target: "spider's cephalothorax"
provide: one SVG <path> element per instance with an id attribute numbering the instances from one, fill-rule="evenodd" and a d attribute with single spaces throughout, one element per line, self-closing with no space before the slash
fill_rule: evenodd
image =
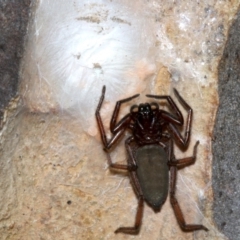
<path id="1" fill-rule="evenodd" d="M 131 100 L 140 95 L 135 95 L 117 102 L 110 123 L 110 129 L 112 136 L 110 140 L 107 139 L 100 114 L 100 110 L 104 99 L 106 89 L 104 85 L 102 93 L 96 112 L 96 117 L 103 145 L 108 157 L 108 163 L 111 168 L 116 169 L 127 170 L 132 184 L 138 199 L 137 213 L 135 219 L 135 223 L 133 227 L 121 227 L 116 230 L 115 233 L 137 234 L 140 229 L 143 212 L 144 201 L 156 212 L 160 210 L 166 199 L 169 191 L 170 195 L 170 201 L 180 227 L 184 231 L 208 230 L 205 226 L 198 224 L 186 224 L 183 214 L 175 195 L 176 185 L 177 170 L 194 163 L 196 158 L 196 152 L 199 141 L 195 144 L 193 156 L 180 159 L 175 159 L 173 148 L 175 142 L 183 148 L 187 148 L 189 144 L 192 118 L 192 109 L 184 100 L 174 88 L 174 92 L 181 105 L 188 111 L 184 136 L 181 135 L 179 128 L 183 126 L 183 118 L 181 113 L 177 106 L 170 96 L 165 96 L 145 95 L 150 98 L 167 100 L 172 113 L 159 108 L 159 104 L 155 103 L 146 103 L 132 106 L 129 113 L 117 122 L 120 108 L 122 104 Z M 125 145 L 128 155 L 126 164 L 113 163 L 109 153 L 111 149 L 124 134 L 127 129 L 130 129 L 132 135 L 125 140 Z"/>
<path id="2" fill-rule="evenodd" d="M 140 145 L 157 143 L 162 140 L 162 135 L 163 123 L 161 120 L 161 112 L 160 112 L 157 104 L 153 103 L 149 104 L 150 103 L 143 103 L 145 104 L 141 104 L 138 106 L 134 105 L 130 110 L 133 123 L 132 124 L 132 133 L 136 142 Z"/>

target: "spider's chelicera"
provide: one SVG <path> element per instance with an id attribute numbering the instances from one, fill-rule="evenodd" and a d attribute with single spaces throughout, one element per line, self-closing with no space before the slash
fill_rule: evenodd
<path id="1" fill-rule="evenodd" d="M 205 226 L 197 224 L 186 224 L 178 202 L 175 195 L 177 170 L 194 163 L 196 158 L 196 153 L 199 142 L 196 142 L 193 152 L 193 156 L 180 159 L 175 159 L 173 148 L 174 140 L 181 147 L 186 149 L 189 145 L 192 117 L 192 109 L 179 94 L 175 88 L 174 92 L 181 105 L 188 111 L 184 136 L 181 135 L 179 128 L 183 126 L 184 122 L 182 114 L 175 103 L 170 96 L 165 96 L 145 95 L 148 97 L 167 101 L 171 109 L 172 113 L 159 108 L 159 104 L 155 103 L 145 103 L 138 105 L 134 105 L 130 108 L 130 112 L 117 122 L 120 108 L 123 103 L 130 101 L 140 95 L 138 94 L 117 102 L 110 123 L 110 129 L 112 136 L 110 140 L 107 139 L 100 114 L 100 110 L 104 99 L 106 89 L 104 85 L 102 93 L 96 112 L 96 117 L 103 145 L 108 157 L 108 164 L 113 169 L 127 170 L 132 184 L 138 200 L 138 205 L 135 219 L 135 223 L 133 227 L 121 227 L 116 230 L 115 233 L 137 234 L 140 229 L 143 213 L 144 200 L 156 212 L 160 211 L 161 207 L 164 203 L 170 191 L 170 201 L 180 227 L 183 231 L 208 230 Z M 111 149 L 118 141 L 122 137 L 126 130 L 130 130 L 132 135 L 126 139 L 125 144 L 128 156 L 126 165 L 123 164 L 113 163 L 109 153 Z"/>

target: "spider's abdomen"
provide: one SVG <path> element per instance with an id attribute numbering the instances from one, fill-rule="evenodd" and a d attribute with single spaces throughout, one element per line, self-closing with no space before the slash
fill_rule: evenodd
<path id="1" fill-rule="evenodd" d="M 161 146 L 157 145 L 146 145 L 138 148 L 136 151 L 135 156 L 137 167 L 136 173 L 139 181 L 144 198 L 148 203 L 155 211 L 159 211 L 162 205 L 165 201 L 167 197 L 168 191 L 169 180 L 168 165 L 167 166 L 168 157 L 166 152 Z"/>

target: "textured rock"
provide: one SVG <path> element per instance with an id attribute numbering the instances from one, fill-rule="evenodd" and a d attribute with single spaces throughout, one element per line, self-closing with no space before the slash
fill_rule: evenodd
<path id="1" fill-rule="evenodd" d="M 220 101 L 214 134 L 213 146 L 214 156 L 213 169 L 214 209 L 216 221 L 219 227 L 226 235 L 230 239 L 240 239 L 240 227 L 239 211 L 240 205 L 239 200 L 240 196 L 239 181 L 240 160 L 239 153 L 240 147 L 239 143 L 240 135 L 240 117 L 239 113 L 240 103 L 240 67 L 240 44 L 239 40 L 240 26 L 240 12 L 239 12 L 229 32 L 229 38 L 224 51 L 219 67 L 219 95 Z"/>
<path id="2" fill-rule="evenodd" d="M 23 49 L 24 37 L 26 33 L 27 25 L 29 14 L 29 10 L 30 0 L 26 0 L 24 1 L 0 1 L 0 119 L 2 118 L 2 114 L 3 110 L 8 104 L 11 98 L 15 97 L 17 90 L 19 78 L 19 74 L 20 62 L 23 55 Z"/>
<path id="3" fill-rule="evenodd" d="M 34 18 L 30 27 L 28 45 L 23 63 L 21 93 L 25 107 L 13 107 L 5 112 L 5 125 L 1 132 L 1 167 L 3 179 L 1 190 L 1 232 L 4 239 L 114 239 L 148 239 L 192 239 L 226 239 L 216 228 L 212 218 L 211 158 L 211 142 L 213 125 L 218 104 L 217 89 L 217 68 L 227 36 L 228 30 L 238 6 L 238 2 L 211 1 L 198 3 L 186 1 L 156 3 L 155 1 L 139 2 L 119 1 L 107 5 L 105 1 L 98 5 L 92 1 L 82 5 L 73 1 L 64 6 L 60 0 L 57 8 L 48 1 L 42 1 L 36 6 Z M 95 120 L 93 115 L 103 84 L 107 85 L 106 100 L 102 113 L 106 123 L 109 119 L 115 100 L 137 93 L 173 94 L 172 88 L 175 87 L 194 110 L 194 116 L 191 141 L 188 151 L 184 152 L 176 148 L 175 153 L 177 158 L 191 155 L 195 141 L 200 140 L 196 164 L 180 171 L 178 177 L 177 196 L 188 223 L 201 223 L 209 227 L 209 232 L 184 233 L 179 229 L 168 198 L 160 213 L 156 214 L 146 205 L 142 228 L 139 236 L 114 235 L 114 230 L 120 226 L 127 226 L 133 224 L 137 202 L 126 174 L 110 172 L 97 134 Z M 114 62 L 115 58 L 101 51 L 109 47 L 99 32 L 103 45 L 96 45 L 96 56 L 86 50 L 83 55 L 79 55 L 82 45 L 77 33 L 85 33 L 83 28 L 88 22 L 93 29 L 110 26 L 112 31 L 124 27 L 124 34 L 117 39 L 123 47 L 117 46 L 117 51 L 121 50 L 121 62 L 125 52 L 133 63 L 126 67 Z M 114 161 L 125 161 L 126 157 L 123 144 L 112 153 Z M 84 44 L 95 38 L 90 30 L 90 37 L 85 39 Z M 91 80 L 91 89 L 84 81 L 85 76 Z M 132 28 L 136 35 L 125 38 Z M 104 11 L 115 4 L 120 8 Z M 142 95 L 135 102 L 147 101 Z M 71 65 L 72 57 L 77 63 L 74 69 Z M 69 69 L 61 75 L 65 63 Z M 87 63 L 76 60 L 81 59 L 91 59 Z M 121 76 L 122 82 L 116 81 L 116 76 Z M 72 71 L 76 73 L 73 78 L 69 77 Z M 82 71 L 87 68 L 86 76 Z M 145 41 L 146 49 L 142 49 Z M 128 110 L 127 105 L 123 112 Z M 73 31 L 70 35 L 68 29 Z"/>

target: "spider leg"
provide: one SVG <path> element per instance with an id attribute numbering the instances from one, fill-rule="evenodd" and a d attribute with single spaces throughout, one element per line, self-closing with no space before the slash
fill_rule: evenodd
<path id="1" fill-rule="evenodd" d="M 126 149 L 128 154 L 128 159 L 127 159 L 129 167 L 130 172 L 131 171 L 135 171 L 137 166 L 136 163 L 135 158 L 134 160 L 133 150 L 130 144 L 132 143 L 130 142 L 134 142 L 134 138 L 135 137 L 131 136 L 130 137 L 126 139 L 125 144 Z"/>
<path id="2" fill-rule="evenodd" d="M 168 153 L 169 161 L 168 163 L 170 167 L 170 201 L 174 211 L 176 218 L 181 229 L 188 232 L 198 230 L 203 230 L 208 231 L 208 230 L 205 226 L 198 224 L 186 224 L 183 214 L 175 195 L 176 189 L 177 173 L 177 169 L 180 168 L 184 167 L 191 164 L 195 162 L 196 156 L 197 147 L 199 143 L 198 141 L 197 141 L 194 147 L 194 152 L 192 157 L 182 158 L 184 159 L 175 160 L 174 154 L 173 151 L 173 140 L 170 139 L 167 146 L 168 146 Z"/>
<path id="3" fill-rule="evenodd" d="M 118 128 L 115 132 L 114 130 L 114 134 L 109 141 L 107 139 L 105 130 L 103 124 L 100 114 L 100 110 L 104 99 L 106 89 L 105 85 L 102 90 L 102 94 L 100 98 L 99 103 L 96 110 L 95 114 L 97 122 L 101 137 L 103 145 L 104 145 L 104 150 L 109 150 L 119 139 L 123 134 L 125 130 L 128 126 L 130 123 L 130 116 L 129 114 L 124 117 L 120 122 L 120 126 L 118 125 L 117 124 Z"/>
<path id="4" fill-rule="evenodd" d="M 178 170 L 179 169 L 180 169 L 195 163 L 197 151 L 197 148 L 199 144 L 199 141 L 197 141 L 194 147 L 193 151 L 193 155 L 191 157 L 187 157 L 180 159 L 175 159 L 173 162 L 172 158 L 173 159 L 172 157 L 169 162 L 169 166 L 176 166 Z"/>
<path id="5" fill-rule="evenodd" d="M 179 109 L 175 103 L 170 96 L 162 95 L 164 96 L 150 95 L 146 95 L 147 97 L 159 99 L 166 99 L 171 107 L 172 107 L 173 112 L 178 116 L 176 117 L 171 114 L 167 112 L 162 110 L 161 112 L 161 116 L 169 125 L 170 130 L 172 131 L 175 137 L 181 145 L 181 146 L 186 147 L 188 146 L 190 137 L 191 129 L 192 118 L 193 112 L 191 108 L 186 102 L 180 95 L 176 89 L 174 89 L 174 92 L 177 98 L 181 104 L 187 111 L 188 112 L 185 132 L 183 137 L 178 129 L 175 125 L 175 124 L 180 125 L 182 126 L 184 121 L 183 122 L 183 117 Z"/>
<path id="6" fill-rule="evenodd" d="M 171 178 L 170 179 L 170 201 L 172 206 L 177 220 L 180 227 L 183 231 L 189 232 L 199 230 L 203 230 L 208 231 L 208 230 L 205 226 L 198 224 L 186 224 L 182 211 L 177 200 L 175 196 L 176 182 L 177 167 L 175 166 L 171 166 L 170 171 Z"/>
<path id="7" fill-rule="evenodd" d="M 127 165 L 123 164 L 113 163 L 110 156 L 109 152 L 105 152 L 107 153 L 108 161 L 108 163 L 111 168 L 119 169 L 131 171 L 135 171 L 136 169 L 136 162 L 135 162 L 133 154 L 131 150 L 130 144 L 134 139 L 135 138 L 131 136 L 125 141 L 125 145 L 129 156 L 128 163 Z M 140 189 L 140 185 L 138 183 L 137 186 L 133 186 L 135 187 L 135 189 Z M 137 182 L 136 180 L 135 182 Z M 140 190 L 136 190 L 138 191 Z"/>
<path id="8" fill-rule="evenodd" d="M 139 94 L 137 94 L 133 96 L 125 99 L 120 100 L 116 102 L 115 109 L 114 109 L 110 124 L 110 129 L 112 133 L 116 133 L 121 128 L 124 123 L 124 117 L 117 125 L 116 121 L 117 123 L 117 117 L 118 117 L 121 105 L 122 104 L 132 100 L 133 99 L 139 96 Z M 126 118 L 128 116 L 127 114 Z"/>
<path id="9" fill-rule="evenodd" d="M 183 121 L 184 122 L 182 114 L 177 106 L 171 97 L 172 96 L 164 95 L 153 95 L 147 94 L 149 95 L 145 95 L 150 98 L 161 99 L 167 100 L 167 101 L 171 107 L 173 111 L 176 115 L 177 116 L 174 116 L 168 113 L 164 111 L 161 113 L 163 113 L 163 117 L 167 118 L 165 119 L 175 124 L 182 125 L 183 125 Z M 167 113 L 165 117 L 165 115 L 164 113 Z M 176 96 L 180 96 L 179 94 Z M 174 90 L 176 91 L 175 88 Z"/>
<path id="10" fill-rule="evenodd" d="M 133 227 L 121 227 L 115 230 L 115 233 L 119 233 L 122 232 L 120 233 L 131 234 L 138 234 L 139 232 L 142 220 L 143 213 L 144 201 L 143 197 L 141 195 L 138 200 L 138 204 L 137 211 L 135 219 L 135 223 Z"/>
<path id="11" fill-rule="evenodd" d="M 106 151 L 108 163 L 109 167 L 113 169 L 124 170 L 129 170 L 129 166 L 125 164 L 113 163 L 111 159 L 111 157 L 108 151 L 107 153 Z"/>
<path id="12" fill-rule="evenodd" d="M 111 157 L 108 151 L 121 137 L 128 126 L 130 122 L 130 116 L 128 115 L 123 118 L 120 122 L 121 123 L 121 127 L 118 128 L 118 131 L 115 131 L 114 135 L 112 137 L 109 141 L 107 139 L 105 130 L 103 124 L 100 114 L 100 110 L 104 99 L 106 89 L 105 85 L 102 90 L 102 94 L 100 98 L 99 103 L 96 110 L 95 114 L 102 141 L 103 145 L 104 145 L 104 149 L 106 152 L 108 160 L 108 163 L 111 168 L 126 170 L 128 170 L 128 166 L 123 164 L 113 163 L 111 159 Z"/>
<path id="13" fill-rule="evenodd" d="M 133 167 L 136 167 L 136 165 L 133 154 L 132 155 L 133 150 L 130 144 L 134 141 L 134 139 L 131 135 L 125 142 L 125 144 L 128 154 L 128 163 L 130 174 L 131 182 L 138 199 L 138 205 L 136 214 L 135 218 L 135 222 L 133 227 L 121 227 L 116 230 L 115 233 L 119 233 L 132 234 L 138 234 L 141 226 L 142 221 L 144 204 L 144 200 L 141 188 L 136 174 L 136 169 Z"/>
<path id="14" fill-rule="evenodd" d="M 174 89 L 174 92 L 179 101 L 182 105 L 187 111 L 188 113 L 187 117 L 185 133 L 183 138 L 179 131 L 174 125 L 170 123 L 169 126 L 175 136 L 179 142 L 183 147 L 187 147 L 189 143 L 190 135 L 191 131 L 191 127 L 192 121 L 193 111 L 192 109 L 180 95 L 176 89 Z"/>
<path id="15" fill-rule="evenodd" d="M 100 110 L 104 99 L 106 88 L 104 85 L 102 89 L 102 94 L 99 101 L 95 114 L 98 126 L 101 136 L 102 141 L 105 148 L 107 145 L 107 140 L 105 131 L 103 125 L 102 120 L 100 114 Z"/>

